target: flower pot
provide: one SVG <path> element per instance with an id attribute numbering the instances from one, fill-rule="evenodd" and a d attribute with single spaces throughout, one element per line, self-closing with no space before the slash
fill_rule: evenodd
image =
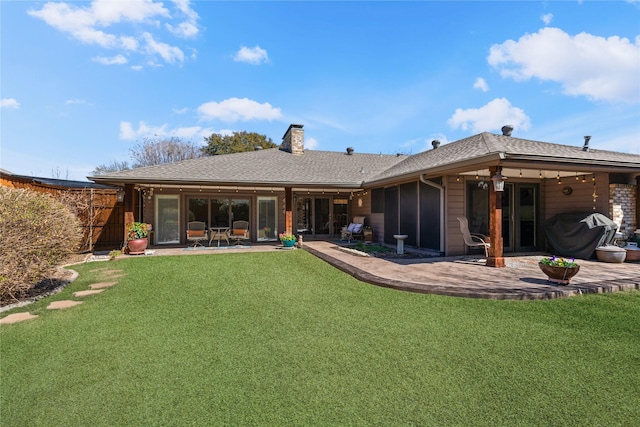
<path id="1" fill-rule="evenodd" d="M 601 246 L 596 248 L 596 254 L 599 261 L 611 263 L 624 263 L 626 256 L 626 250 L 617 246 L 610 245 L 608 246 Z"/>
<path id="2" fill-rule="evenodd" d="M 282 241 L 284 247 L 293 247 L 295 244 L 295 240 L 286 240 Z"/>
<path id="3" fill-rule="evenodd" d="M 559 284 L 566 285 L 570 283 L 572 277 L 576 275 L 579 271 L 580 267 L 579 265 L 574 267 L 568 267 L 552 266 L 541 263 L 538 263 L 539 267 L 543 273 L 547 275 L 549 281 Z"/>
<path id="4" fill-rule="evenodd" d="M 140 238 L 142 239 L 137 239 L 129 240 L 127 244 L 129 249 L 129 254 L 135 255 L 138 254 L 144 254 L 146 249 L 148 245 L 148 239 L 146 238 Z"/>

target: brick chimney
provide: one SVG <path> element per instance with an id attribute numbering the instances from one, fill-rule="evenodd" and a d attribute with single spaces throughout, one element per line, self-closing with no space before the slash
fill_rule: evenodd
<path id="1" fill-rule="evenodd" d="M 297 124 L 291 124 L 288 129 L 283 136 L 283 140 L 280 149 L 287 152 L 294 154 L 304 154 L 304 136 L 303 125 Z"/>

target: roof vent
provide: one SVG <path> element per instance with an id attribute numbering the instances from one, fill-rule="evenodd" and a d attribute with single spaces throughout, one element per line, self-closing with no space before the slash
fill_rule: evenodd
<path id="1" fill-rule="evenodd" d="M 433 140 L 432 143 L 433 149 L 437 149 L 439 147 L 440 143 L 440 141 L 438 140 Z"/>
<path id="2" fill-rule="evenodd" d="M 513 130 L 513 126 L 511 125 L 506 125 L 501 128 L 501 130 L 503 135 L 506 136 L 511 136 L 511 134 Z"/>
<path id="3" fill-rule="evenodd" d="M 586 151 L 585 152 L 589 151 L 589 142 L 591 138 L 591 136 L 584 136 L 584 145 L 582 149 L 582 151 Z"/>
<path id="4" fill-rule="evenodd" d="M 347 155 L 352 155 L 353 151 L 354 153 L 354 148 L 352 147 L 347 147 L 346 150 Z"/>

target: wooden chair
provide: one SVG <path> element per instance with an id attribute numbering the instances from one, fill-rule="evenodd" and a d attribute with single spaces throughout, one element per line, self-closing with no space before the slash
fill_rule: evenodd
<path id="1" fill-rule="evenodd" d="M 349 242 L 353 239 L 357 239 L 359 238 L 364 239 L 364 232 L 365 216 L 356 216 L 353 218 L 353 222 L 346 226 L 341 230 L 341 240 L 348 240 Z"/>
<path id="2" fill-rule="evenodd" d="M 238 221 L 234 221 L 232 227 L 230 231 L 229 238 L 234 239 L 236 243 L 236 245 L 240 245 L 243 240 L 250 240 L 249 229 L 249 225 L 248 221 L 240 220 Z"/>
<path id="3" fill-rule="evenodd" d="M 488 241 L 488 237 L 481 234 L 475 233 L 470 233 L 468 225 L 468 221 L 466 217 L 457 217 L 460 224 L 460 229 L 463 236 L 464 241 L 467 246 L 473 248 L 480 247 L 484 247 L 485 257 L 488 257 L 488 251 L 490 244 Z"/>
<path id="4" fill-rule="evenodd" d="M 200 242 L 203 240 L 207 240 L 207 236 L 206 225 L 204 222 L 196 221 L 188 222 L 187 231 L 187 242 L 194 242 L 193 247 L 204 246 Z"/>

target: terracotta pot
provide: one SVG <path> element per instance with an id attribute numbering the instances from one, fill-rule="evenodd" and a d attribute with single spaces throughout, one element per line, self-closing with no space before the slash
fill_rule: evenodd
<path id="1" fill-rule="evenodd" d="M 566 267 L 550 266 L 539 262 L 539 268 L 548 276 L 548 280 L 552 282 L 560 284 L 565 285 L 570 283 L 572 277 L 576 275 L 579 271 L 580 267 L 579 265 L 574 267 Z"/>
<path id="2" fill-rule="evenodd" d="M 129 254 L 144 254 L 146 249 L 148 245 L 148 240 L 147 238 L 143 238 L 141 239 L 137 239 L 129 240 L 128 242 Z"/>

